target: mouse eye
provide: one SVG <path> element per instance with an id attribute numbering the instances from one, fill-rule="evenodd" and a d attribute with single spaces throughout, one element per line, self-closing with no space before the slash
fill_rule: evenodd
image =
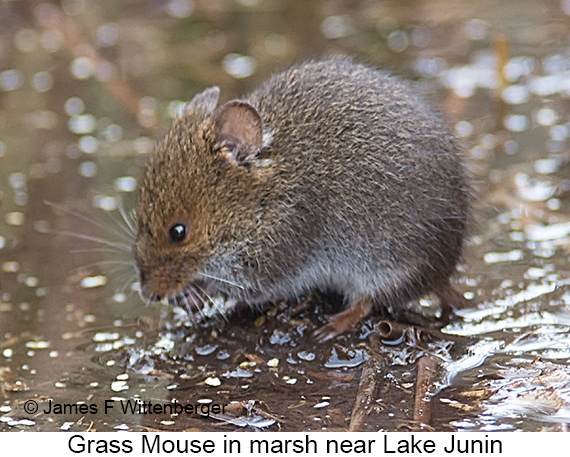
<path id="1" fill-rule="evenodd" d="M 178 222 L 172 225 L 168 231 L 168 235 L 170 243 L 175 244 L 179 244 L 183 242 L 186 238 L 188 234 L 188 227 L 186 223 Z"/>

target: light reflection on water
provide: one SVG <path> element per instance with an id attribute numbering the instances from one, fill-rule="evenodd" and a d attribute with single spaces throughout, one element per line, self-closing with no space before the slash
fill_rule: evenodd
<path id="1" fill-rule="evenodd" d="M 310 323 L 306 318 L 284 315 L 278 306 L 260 319 L 251 316 L 215 317 L 203 328 L 191 327 L 181 309 L 170 315 L 140 303 L 130 249 L 130 212 L 146 156 L 186 100 L 203 87 L 219 84 L 225 97 L 238 96 L 276 69 L 303 58 L 341 51 L 413 79 L 437 102 L 463 142 L 478 195 L 476 221 L 457 282 L 474 307 L 457 312 L 465 320 L 444 329 L 450 334 L 478 337 L 458 356 L 445 358 L 451 388 L 437 394 L 443 404 L 461 404 L 467 408 L 447 410 L 435 422 L 436 429 L 540 429 L 544 422 L 562 423 L 568 420 L 568 333 L 570 226 L 570 181 L 569 124 L 570 60 L 567 41 L 568 11 L 537 10 L 535 2 L 525 1 L 518 19 L 496 2 L 472 1 L 472 14 L 449 6 L 455 2 L 425 2 L 412 12 L 398 2 L 378 2 L 357 8 L 341 1 L 334 7 L 319 0 L 268 11 L 262 2 L 243 2 L 227 12 L 216 2 L 177 0 L 151 6 L 131 4 L 102 16 L 95 2 L 67 1 L 62 8 L 28 1 L 0 3 L 0 350 L 0 381 L 8 395 L 0 396 L 1 429 L 85 429 L 76 421 L 24 418 L 17 403 L 38 394 L 74 402 L 114 395 L 167 398 L 187 392 L 190 400 L 244 398 L 245 391 L 283 414 L 306 405 L 297 399 L 309 397 L 307 417 L 317 414 L 311 406 L 326 401 L 348 414 L 352 405 L 337 397 L 336 387 L 356 389 L 360 365 L 367 358 L 358 338 L 338 340 L 344 352 L 329 347 L 315 348 L 307 336 Z M 402 392 L 412 383 L 410 361 L 418 356 L 416 348 L 394 348 L 384 402 L 405 405 Z M 405 408 L 377 413 L 370 421 L 369 430 L 392 429 L 406 417 Z M 114 417 L 100 429 L 156 427 L 160 424 Z M 300 419 L 288 417 L 289 429 L 321 429 Z M 343 418 L 328 415 L 329 428 L 344 428 Z M 514 418 L 529 416 L 527 423 L 500 424 L 499 418 Z M 512 51 L 506 56 L 500 48 L 500 37 L 505 35 Z M 159 314 L 163 322 L 156 327 L 144 319 Z M 483 396 L 450 398 L 479 389 Z M 532 386 L 555 394 L 532 396 Z M 196 422 L 190 425 L 214 430 L 212 423 Z M 284 24 L 282 8 L 294 19 Z M 467 407 L 478 411 L 473 419 Z"/>

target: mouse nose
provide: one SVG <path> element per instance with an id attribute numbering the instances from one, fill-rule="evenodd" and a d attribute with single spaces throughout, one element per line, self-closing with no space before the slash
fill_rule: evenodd
<path id="1" fill-rule="evenodd" d="M 141 297 L 148 303 L 157 302 L 169 303 L 175 297 L 181 293 L 184 287 L 184 283 L 178 270 L 172 265 L 164 265 L 159 268 L 154 269 L 150 271 L 141 271 L 139 275 Z"/>

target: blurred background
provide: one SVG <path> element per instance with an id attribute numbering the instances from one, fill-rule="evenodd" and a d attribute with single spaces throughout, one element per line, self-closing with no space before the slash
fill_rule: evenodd
<path id="1" fill-rule="evenodd" d="M 464 321 L 444 330 L 476 339 L 483 345 L 465 345 L 459 355 L 442 357 L 450 374 L 438 396 L 433 427 L 437 430 L 553 430 L 570 421 L 569 315 L 570 293 L 570 0 L 419 0 L 206 0 L 11 0 L 0 0 L 0 383 L 0 430 L 117 429 L 220 429 L 208 421 L 145 424 L 140 418 L 108 417 L 82 418 L 29 416 L 18 407 L 28 398 L 54 398 L 72 403 L 115 395 L 146 397 L 166 399 L 185 382 L 189 400 L 263 400 L 287 430 L 344 429 L 367 351 L 362 348 L 368 332 L 340 338 L 345 356 L 338 358 L 338 347 L 314 348 L 306 321 L 293 321 L 278 307 L 267 314 L 223 319 L 204 331 L 145 330 L 140 317 L 155 318 L 161 310 L 143 305 L 138 296 L 127 223 L 148 154 L 185 102 L 207 86 L 220 85 L 222 101 L 242 95 L 279 69 L 308 58 L 342 53 L 413 81 L 444 116 L 463 145 L 476 192 L 476 218 L 456 283 L 474 307 L 463 313 Z M 364 430 L 399 429 L 409 421 L 409 394 L 413 385 L 413 350 L 389 354 L 390 375 Z M 282 360 L 275 370 L 257 369 L 271 358 Z M 207 384 L 209 379 L 221 379 L 222 387 Z"/>

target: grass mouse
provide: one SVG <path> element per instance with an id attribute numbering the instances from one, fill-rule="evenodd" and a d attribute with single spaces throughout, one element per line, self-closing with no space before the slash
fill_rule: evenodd
<path id="1" fill-rule="evenodd" d="M 256 305 L 321 289 L 335 291 L 345 296 L 346 310 L 328 317 L 329 322 L 314 333 L 318 341 L 325 341 L 350 329 L 377 306 L 395 312 L 405 303 L 433 291 L 447 308 L 463 298 L 451 287 L 450 278 L 460 257 L 468 218 L 469 194 L 461 151 L 440 118 L 406 83 L 386 73 L 341 56 L 306 62 L 277 73 L 246 96 L 218 105 L 219 89 L 213 86 L 192 98 L 150 157 L 136 207 L 136 237 L 134 249 L 142 296 L 146 301 L 169 301 L 197 310 L 211 297 L 219 295 L 235 302 Z"/>

